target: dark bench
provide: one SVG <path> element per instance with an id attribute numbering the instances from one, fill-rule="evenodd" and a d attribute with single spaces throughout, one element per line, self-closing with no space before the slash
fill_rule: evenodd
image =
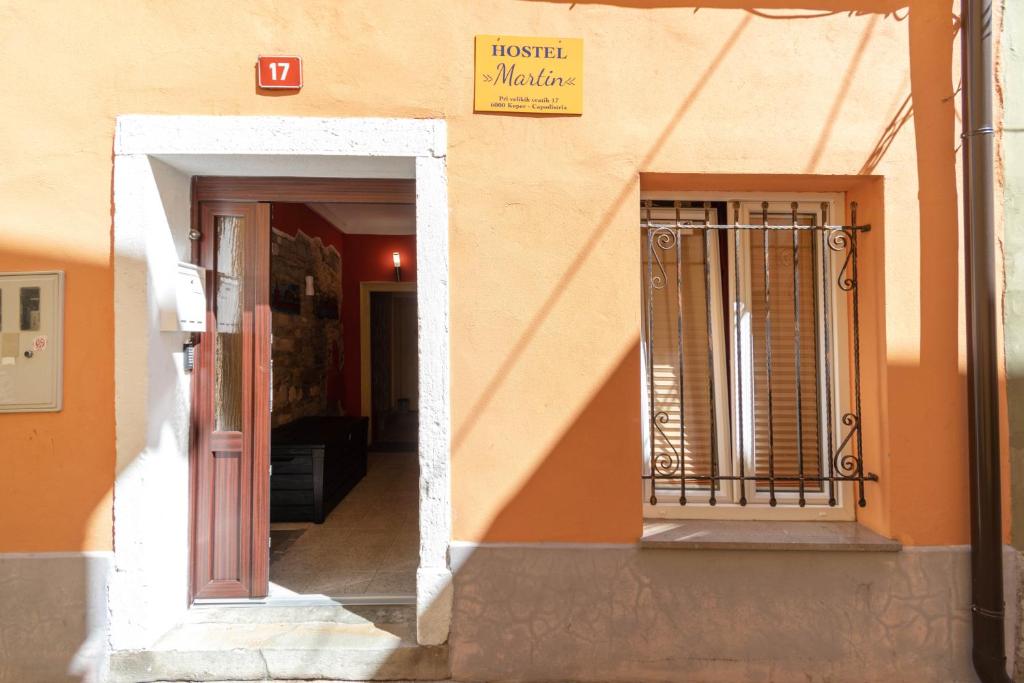
<path id="1" fill-rule="evenodd" d="M 271 430 L 270 522 L 312 521 L 321 524 L 330 512 L 367 473 L 367 438 L 368 418 L 326 416 L 303 418 Z"/>

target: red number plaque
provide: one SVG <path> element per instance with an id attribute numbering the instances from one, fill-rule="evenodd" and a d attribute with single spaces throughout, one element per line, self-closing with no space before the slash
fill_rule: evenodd
<path id="1" fill-rule="evenodd" d="M 257 70 L 259 87 L 267 89 L 299 89 L 303 86 L 302 77 L 302 69 L 301 58 L 297 56 L 286 56 L 276 55 L 266 56 L 262 55 L 258 57 Z"/>

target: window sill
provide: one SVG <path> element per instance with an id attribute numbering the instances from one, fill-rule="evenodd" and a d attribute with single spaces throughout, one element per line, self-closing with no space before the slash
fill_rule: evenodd
<path id="1" fill-rule="evenodd" d="M 839 521 L 854 522 L 856 513 L 852 505 L 831 507 L 823 504 L 810 502 L 804 507 L 788 504 L 771 507 L 766 504 L 757 502 L 744 506 L 726 502 L 713 506 L 696 500 L 685 506 L 673 503 L 666 503 L 651 505 L 645 501 L 643 515 L 646 522 L 660 521 L 705 520 L 784 522 L 832 522 Z"/>
<path id="2" fill-rule="evenodd" d="M 750 550 L 772 550 L 872 552 L 896 552 L 903 548 L 899 542 L 884 537 L 854 522 L 780 521 L 685 520 L 644 519 L 644 533 L 639 542 L 640 548 L 661 549 Z"/>

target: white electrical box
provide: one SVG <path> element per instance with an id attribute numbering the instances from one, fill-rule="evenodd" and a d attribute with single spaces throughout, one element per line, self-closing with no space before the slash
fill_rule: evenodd
<path id="1" fill-rule="evenodd" d="M 0 412 L 41 412 L 62 410 L 63 321 L 64 273 L 59 271 L 41 272 L 0 273 Z"/>
<path id="2" fill-rule="evenodd" d="M 175 332 L 206 332 L 206 301 L 205 288 L 206 274 L 205 269 L 188 263 L 178 263 L 176 272 L 175 293 L 172 309 L 161 309 L 161 330 Z"/>

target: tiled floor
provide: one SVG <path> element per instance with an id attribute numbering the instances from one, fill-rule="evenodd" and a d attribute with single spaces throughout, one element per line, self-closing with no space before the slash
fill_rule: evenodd
<path id="1" fill-rule="evenodd" d="M 415 575 L 418 562 L 418 468 L 417 453 L 370 453 L 367 475 L 330 514 L 323 524 L 272 524 L 272 537 L 277 535 L 278 552 L 272 552 L 270 570 L 270 596 L 313 595 L 340 597 L 371 595 L 397 595 L 410 596 L 415 594 Z M 279 533 L 273 532 L 304 529 L 303 533 L 295 540 Z M 280 547 L 291 542 L 281 553 Z"/>

